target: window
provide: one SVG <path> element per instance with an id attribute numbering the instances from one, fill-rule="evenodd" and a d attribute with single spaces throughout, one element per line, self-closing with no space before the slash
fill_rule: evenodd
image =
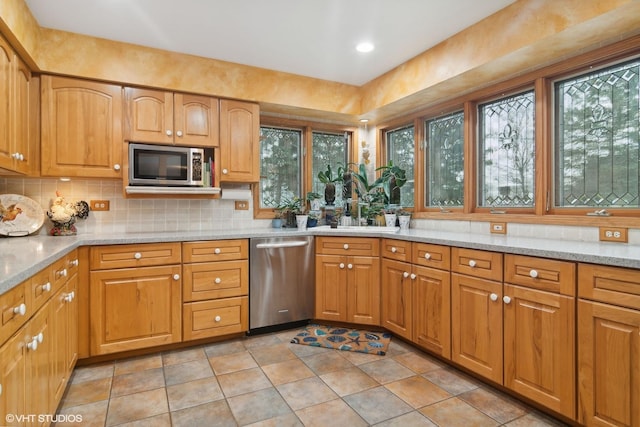
<path id="1" fill-rule="evenodd" d="M 414 207 L 414 126 L 412 125 L 386 132 L 386 151 L 387 161 L 405 170 L 407 182 L 400 188 L 400 195 L 399 200 L 390 200 L 391 204 L 396 204 L 402 207 Z"/>
<path id="2" fill-rule="evenodd" d="M 556 135 L 555 140 L 555 207 L 625 208 L 640 208 L 639 192 L 640 186 L 639 154 L 640 150 L 639 132 L 640 128 L 640 59 L 582 75 L 555 84 Z"/>
<path id="3" fill-rule="evenodd" d="M 464 112 L 459 112 L 446 116 L 426 121 L 425 126 L 426 143 L 425 156 L 426 168 L 425 207 L 462 207 L 464 200 Z"/>
<path id="4" fill-rule="evenodd" d="M 260 208 L 272 208 L 278 206 L 281 202 L 302 196 L 302 185 L 301 168 L 302 130 L 277 128 L 273 127 L 261 127 L 260 160 Z"/>
<path id="5" fill-rule="evenodd" d="M 321 183 L 317 177 L 319 172 L 327 170 L 327 165 L 331 165 L 333 175 L 337 173 L 340 166 L 343 170 L 348 167 L 349 159 L 349 148 L 350 134 L 347 132 L 342 133 L 312 132 L 312 154 L 311 158 L 312 168 L 312 182 L 311 191 L 323 195 L 325 184 Z M 336 191 L 336 206 L 342 207 L 345 195 L 340 191 Z M 336 189 L 341 191 L 341 188 Z"/>
<path id="6" fill-rule="evenodd" d="M 479 107 L 478 206 L 495 208 L 514 207 L 534 207 L 535 128 L 534 124 L 535 106 L 534 91 L 523 93 L 484 104 Z"/>

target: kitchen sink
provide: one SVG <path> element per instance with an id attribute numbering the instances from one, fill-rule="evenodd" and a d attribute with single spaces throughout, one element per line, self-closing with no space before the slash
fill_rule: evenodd
<path id="1" fill-rule="evenodd" d="M 400 227 L 372 226 L 343 226 L 339 225 L 337 228 L 332 228 L 328 225 L 321 226 L 315 227 L 318 231 L 327 232 L 333 232 L 338 233 L 342 232 L 379 233 L 397 233 Z"/>

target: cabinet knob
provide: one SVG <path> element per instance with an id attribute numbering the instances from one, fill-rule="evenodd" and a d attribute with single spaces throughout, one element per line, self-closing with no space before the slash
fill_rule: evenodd
<path id="1" fill-rule="evenodd" d="M 348 269 L 353 269 L 353 264 L 349 263 L 347 266 Z"/>
<path id="2" fill-rule="evenodd" d="M 414 273 L 413 272 L 410 276 L 411 279 L 414 280 L 416 279 L 417 275 Z"/>
<path id="3" fill-rule="evenodd" d="M 121 165 L 119 164 L 114 164 L 113 168 L 115 171 L 119 171 L 121 169 Z"/>
<path id="4" fill-rule="evenodd" d="M 533 270 L 530 270 L 529 274 L 531 278 L 536 278 L 538 277 L 538 273 L 535 269 L 531 269 Z"/>
<path id="5" fill-rule="evenodd" d="M 170 130 L 166 130 L 166 135 L 168 136 L 172 136 L 173 132 Z"/>
<path id="6" fill-rule="evenodd" d="M 21 303 L 21 304 L 13 308 L 13 313 L 18 315 L 23 316 L 26 314 L 26 305 L 25 303 Z"/>
<path id="7" fill-rule="evenodd" d="M 221 249 L 219 248 L 215 248 L 214 250 L 214 254 L 219 254 L 221 253 Z"/>
<path id="8" fill-rule="evenodd" d="M 217 315 L 217 317 L 216 315 L 214 319 L 215 321 L 216 322 L 220 322 L 221 320 L 221 316 Z"/>
<path id="9" fill-rule="evenodd" d="M 138 260 L 142 258 L 142 254 L 140 252 L 136 252 L 134 255 L 134 258 Z"/>
<path id="10" fill-rule="evenodd" d="M 228 169 L 224 168 L 223 170 L 222 168 L 222 173 L 224 174 L 228 174 Z"/>
<path id="11" fill-rule="evenodd" d="M 503 298 L 503 302 L 506 304 L 510 304 L 511 302 L 511 298 L 508 296 L 504 296 Z"/>
<path id="12" fill-rule="evenodd" d="M 474 268 L 476 265 L 476 261 L 474 260 L 469 260 L 468 265 L 470 266 L 468 267 Z"/>
<path id="13" fill-rule="evenodd" d="M 344 263 L 340 263 L 339 266 L 340 269 L 344 269 L 345 268 L 345 264 Z"/>
<path id="14" fill-rule="evenodd" d="M 42 332 L 40 332 L 35 338 L 37 339 L 38 343 L 42 343 L 44 337 Z"/>
<path id="15" fill-rule="evenodd" d="M 348 251 L 349 245 L 345 243 L 343 246 L 343 247 L 346 251 L 347 249 Z"/>
<path id="16" fill-rule="evenodd" d="M 64 300 L 67 302 L 72 302 L 75 298 L 75 291 L 73 291 L 65 295 Z"/>
<path id="17" fill-rule="evenodd" d="M 392 253 L 396 253 L 397 252 L 397 248 L 396 247 L 392 247 L 391 250 Z"/>
<path id="18" fill-rule="evenodd" d="M 27 348 L 33 351 L 36 351 L 38 347 L 38 341 L 37 337 L 33 337 L 31 341 L 27 343 Z"/>
<path id="19" fill-rule="evenodd" d="M 216 284 L 220 284 L 221 282 L 221 278 L 217 277 L 217 279 L 216 277 L 214 281 Z"/>
<path id="20" fill-rule="evenodd" d="M 426 254 L 425 252 L 424 258 L 427 260 L 431 259 L 431 254 L 427 252 Z"/>
<path id="21" fill-rule="evenodd" d="M 22 161 L 24 160 L 24 155 L 22 153 L 16 152 L 11 155 L 11 157 L 15 159 L 15 160 Z"/>
<path id="22" fill-rule="evenodd" d="M 498 295 L 494 293 L 491 293 L 490 296 L 490 300 L 493 301 L 497 301 L 498 299 Z"/>
<path id="23" fill-rule="evenodd" d="M 404 279 L 405 278 L 408 278 L 409 277 L 409 273 L 405 271 L 403 274 Z"/>
<path id="24" fill-rule="evenodd" d="M 173 279 L 177 281 L 178 280 L 180 279 L 180 275 L 178 274 L 174 274 L 173 277 Z"/>
<path id="25" fill-rule="evenodd" d="M 52 283 L 48 282 L 42 285 L 41 284 L 41 288 L 43 292 L 50 292 L 51 290 L 51 284 Z"/>
<path id="26" fill-rule="evenodd" d="M 56 274 L 58 278 L 64 277 L 68 276 L 66 275 L 68 274 L 66 269 L 63 269 L 58 271 L 57 270 Z"/>
<path id="27" fill-rule="evenodd" d="M 176 136 L 181 137 L 183 136 L 183 132 L 181 131 L 177 131 L 176 134 Z"/>
<path id="28" fill-rule="evenodd" d="M 74 259 L 74 260 L 69 261 L 69 266 L 72 267 L 76 267 L 80 264 L 79 263 L 78 259 Z"/>

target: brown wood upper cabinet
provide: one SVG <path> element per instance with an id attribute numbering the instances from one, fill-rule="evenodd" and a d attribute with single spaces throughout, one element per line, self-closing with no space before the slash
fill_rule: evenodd
<path id="1" fill-rule="evenodd" d="M 127 106 L 126 137 L 128 141 L 192 146 L 213 147 L 219 145 L 219 102 L 217 98 L 204 96 L 169 92 L 165 91 L 125 87 L 125 97 Z"/>
<path id="2" fill-rule="evenodd" d="M 221 182 L 259 182 L 259 138 L 260 134 L 259 123 L 259 105 L 251 103 L 229 100 L 220 100 L 220 158 L 219 165 Z"/>
<path id="3" fill-rule="evenodd" d="M 0 169 L 27 175 L 34 166 L 36 152 L 30 118 L 34 113 L 36 103 L 32 95 L 32 78 L 30 69 L 24 64 L 5 40 L 0 36 Z"/>
<path id="4" fill-rule="evenodd" d="M 43 75 L 41 79 L 41 110 L 42 114 L 41 137 L 41 172 L 43 176 L 58 176 L 100 178 L 122 178 L 122 86 L 85 80 Z"/>

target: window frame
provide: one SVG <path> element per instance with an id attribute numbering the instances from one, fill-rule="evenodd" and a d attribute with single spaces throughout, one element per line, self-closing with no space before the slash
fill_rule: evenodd
<path id="1" fill-rule="evenodd" d="M 312 144 L 312 132 L 341 133 L 347 132 L 350 134 L 348 150 L 348 162 L 356 162 L 355 158 L 356 152 L 354 141 L 359 139 L 357 126 L 315 122 L 310 120 L 306 120 L 282 118 L 262 115 L 260 119 L 260 127 L 267 127 L 280 128 L 294 130 L 300 130 L 302 134 L 301 186 L 302 192 L 301 197 L 306 199 L 306 194 L 311 191 L 312 175 L 312 156 L 310 156 Z M 260 207 L 260 183 L 252 185 L 253 193 L 254 219 L 270 219 L 274 218 L 275 212 L 275 208 L 264 208 Z"/>

